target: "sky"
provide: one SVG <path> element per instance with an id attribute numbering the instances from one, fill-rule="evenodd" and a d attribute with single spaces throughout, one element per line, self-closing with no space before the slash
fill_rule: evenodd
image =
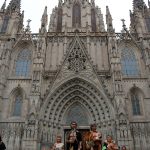
<path id="1" fill-rule="evenodd" d="M 106 12 L 106 6 L 108 6 L 113 19 L 113 25 L 115 29 L 116 32 L 120 32 L 122 28 L 122 24 L 121 19 L 125 19 L 127 28 L 129 27 L 130 18 L 129 11 L 130 10 L 132 10 L 132 4 L 133 0 L 95 0 L 96 5 L 100 7 L 103 15 L 104 21 L 105 24 L 106 22 L 106 16 L 105 18 Z M 42 14 L 43 14 L 45 6 L 49 7 L 48 8 L 48 21 L 49 21 L 52 10 L 58 3 L 58 0 L 21 0 L 22 2 L 21 10 L 24 10 L 25 14 L 24 21 L 24 26 L 28 25 L 27 24 L 27 20 L 29 19 L 33 20 L 31 22 L 31 31 L 34 33 L 38 32 L 40 27 Z M 0 7 L 1 7 L 4 1 L 5 0 L 0 0 Z M 11 0 L 7 0 L 7 6 L 10 1 Z M 149 0 L 144 0 L 147 5 L 148 1 Z"/>

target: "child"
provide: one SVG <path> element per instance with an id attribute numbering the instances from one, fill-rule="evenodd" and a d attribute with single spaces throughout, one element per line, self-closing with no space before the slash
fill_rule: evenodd
<path id="1" fill-rule="evenodd" d="M 119 150 L 118 146 L 113 142 L 115 141 L 113 141 L 111 136 L 107 136 L 107 138 L 105 142 L 104 149 L 105 150 Z"/>
<path id="2" fill-rule="evenodd" d="M 64 145 L 61 140 L 61 136 L 57 136 L 56 141 L 57 142 L 53 145 L 52 150 L 64 150 Z"/>

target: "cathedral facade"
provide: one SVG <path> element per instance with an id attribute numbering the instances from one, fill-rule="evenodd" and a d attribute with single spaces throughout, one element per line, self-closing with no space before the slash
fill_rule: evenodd
<path id="1" fill-rule="evenodd" d="M 113 26 L 112 17 L 108 7 L 106 7 L 106 26 L 100 8 L 96 5 L 94 0 L 58 0 L 58 6 L 53 9 L 49 23 L 47 17 L 47 6 L 42 16 L 39 33 L 33 34 L 30 29 L 30 20 L 28 20 L 28 25 L 24 28 L 23 24 L 24 18 L 24 12 L 20 11 L 21 0 L 11 0 L 7 7 L 5 1 L 0 10 L 0 132 L 8 150 L 48 150 L 52 143 L 54 142 L 57 135 L 61 135 L 65 142 L 65 134 L 69 127 L 71 121 L 76 121 L 81 131 L 88 130 L 91 123 L 96 123 L 98 129 L 102 134 L 104 140 L 107 135 L 112 135 L 113 138 L 120 147 L 124 145 L 130 150 L 150 150 L 150 65 L 150 1 L 148 6 L 141 0 L 133 0 L 133 11 L 130 12 L 130 29 L 128 30 L 123 20 L 123 27 L 121 33 L 116 33 Z"/>

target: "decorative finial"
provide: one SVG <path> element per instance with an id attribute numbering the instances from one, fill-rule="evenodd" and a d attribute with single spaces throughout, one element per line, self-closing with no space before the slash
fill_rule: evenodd
<path id="1" fill-rule="evenodd" d="M 63 0 L 59 0 L 59 2 L 58 6 L 61 6 L 63 2 L 61 1 Z"/>
<path id="2" fill-rule="evenodd" d="M 44 12 L 42 16 L 41 23 L 42 21 L 42 26 L 46 26 L 47 24 L 47 15 L 48 17 L 47 12 L 47 5 L 44 10 Z"/>
<path id="3" fill-rule="evenodd" d="M 109 12 L 109 8 L 110 7 L 106 6 L 106 21 L 107 27 L 107 31 L 113 33 L 114 32 L 113 23 L 112 17 L 110 11 Z"/>
<path id="4" fill-rule="evenodd" d="M 20 13 L 21 1 L 22 0 L 11 0 L 8 6 L 7 5 L 7 10 L 9 13 L 13 13 L 16 12 Z"/>
<path id="5" fill-rule="evenodd" d="M 27 23 L 26 29 L 29 31 L 30 31 L 30 22 L 33 21 L 29 19 L 28 18 Z"/>
<path id="6" fill-rule="evenodd" d="M 123 25 L 121 26 L 125 29 L 126 29 L 125 20 L 126 19 L 121 19 Z"/>
<path id="7" fill-rule="evenodd" d="M 95 5 L 95 0 L 91 0 L 91 3 L 94 7 Z"/>

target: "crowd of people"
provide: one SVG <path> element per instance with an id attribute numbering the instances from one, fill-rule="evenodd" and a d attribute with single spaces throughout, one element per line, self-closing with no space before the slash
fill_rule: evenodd
<path id="1" fill-rule="evenodd" d="M 66 138 L 66 142 L 64 147 L 64 143 L 62 141 L 61 136 L 57 136 L 56 141 L 56 142 L 51 149 L 52 150 L 86 150 L 119 150 L 119 148 L 112 138 L 109 134 L 104 142 L 102 142 L 102 134 L 99 132 L 97 130 L 96 124 L 92 124 L 90 127 L 90 131 L 86 133 L 83 136 L 77 128 L 77 124 L 76 122 L 72 122 L 71 125 L 71 130 L 68 134 Z M 127 150 L 126 146 L 122 146 L 121 150 Z"/>
<path id="2" fill-rule="evenodd" d="M 103 143 L 102 138 L 102 134 L 99 132 L 97 130 L 96 124 L 92 124 L 90 127 L 90 131 L 86 132 L 83 136 L 77 128 L 77 124 L 76 122 L 72 122 L 71 125 L 71 130 L 68 134 L 66 138 L 66 142 L 65 145 L 62 141 L 62 137 L 61 136 L 57 136 L 56 141 L 52 147 L 51 146 L 50 150 L 119 150 L 119 148 L 112 138 L 112 136 L 108 135 L 105 141 Z M 6 147 L 0 135 L 0 150 L 6 150 Z M 126 146 L 122 146 L 121 150 L 127 150 Z"/>

